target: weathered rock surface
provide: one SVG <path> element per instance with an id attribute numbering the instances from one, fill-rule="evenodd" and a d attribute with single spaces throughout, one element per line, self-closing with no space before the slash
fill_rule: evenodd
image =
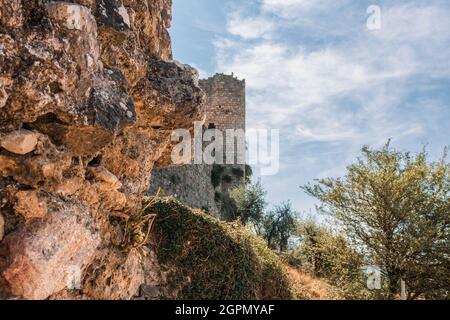
<path id="1" fill-rule="evenodd" d="M 2 241 L 4 236 L 5 222 L 4 218 L 2 214 L 0 214 L 0 241 Z"/>
<path id="2" fill-rule="evenodd" d="M 22 215 L 27 221 L 32 219 L 41 218 L 45 217 L 48 211 L 47 203 L 45 198 L 40 195 L 35 191 L 21 191 L 16 193 L 17 202 L 14 208 L 17 214 Z"/>
<path id="3" fill-rule="evenodd" d="M 66 288 L 69 272 L 75 267 L 81 270 L 89 264 L 94 257 L 95 251 L 100 241 L 98 231 L 87 207 L 81 204 L 56 201 L 51 204 L 50 212 L 46 218 L 20 227 L 8 236 L 5 240 L 10 256 L 11 263 L 3 274 L 11 287 L 13 293 L 26 299 L 44 299 L 52 294 Z"/>
<path id="4" fill-rule="evenodd" d="M 44 0 L 0 0 L 0 140 L 0 195 L 5 227 L 5 235 L 0 247 L 0 279 L 0 297 L 35 299 L 66 297 L 82 298 L 129 299 L 136 295 L 141 284 L 153 285 L 158 282 L 157 266 L 151 259 L 117 251 L 120 230 L 113 219 L 129 217 L 139 211 L 142 198 L 149 185 L 150 173 L 156 162 L 167 165 L 169 160 L 164 157 L 170 144 L 170 133 L 175 128 L 191 128 L 193 121 L 200 119 L 205 95 L 199 87 L 196 70 L 173 61 L 168 30 L 171 19 L 171 0 L 73 0 L 69 2 Z M 83 272 L 82 287 L 79 295 L 68 294 L 65 270 L 78 266 Z M 106 281 L 102 292 L 86 279 L 99 283 Z M 103 272 L 91 274 L 101 266 Z"/>
<path id="5" fill-rule="evenodd" d="M 10 152 L 21 155 L 24 155 L 33 151 L 36 146 L 38 141 L 36 136 L 33 132 L 26 130 L 22 129 L 17 131 L 12 132 L 0 138 L 1 140 L 1 147 L 2 147 Z"/>
<path id="6" fill-rule="evenodd" d="M 100 166 L 101 167 L 88 167 L 88 171 L 98 180 L 105 182 L 106 184 L 110 186 L 111 190 L 116 190 L 122 187 L 122 185 L 118 178 L 104 167 Z"/>
<path id="7" fill-rule="evenodd" d="M 124 253 L 117 250 L 110 250 L 105 249 L 98 257 L 91 266 L 91 270 L 87 270 L 89 275 L 85 278 L 85 290 L 89 295 L 95 299 L 102 300 L 108 299 L 117 300 L 129 299 L 138 293 L 140 285 L 145 283 L 145 276 L 143 268 L 143 258 L 136 250 L 129 253 Z"/>

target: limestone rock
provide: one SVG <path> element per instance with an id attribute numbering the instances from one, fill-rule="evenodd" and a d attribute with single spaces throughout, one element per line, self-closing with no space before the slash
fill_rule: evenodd
<path id="1" fill-rule="evenodd" d="M 146 81 L 141 81 L 137 87 L 133 95 L 138 110 L 141 114 L 142 120 L 146 121 L 147 125 L 153 124 L 157 121 L 158 125 L 155 129 L 164 128 L 191 128 L 193 125 L 192 121 L 186 121 L 186 115 L 188 114 L 195 119 L 201 119 L 205 100 L 205 95 L 198 85 L 198 74 L 196 70 L 187 65 L 183 65 L 175 61 L 165 61 L 154 59 L 149 59 L 148 64 L 148 70 L 146 76 Z M 155 94 L 159 97 L 156 100 Z"/>
<path id="2" fill-rule="evenodd" d="M 63 180 L 66 173 L 70 168 L 72 164 L 72 154 L 66 150 L 59 148 L 51 142 L 48 137 L 41 135 L 38 142 L 36 149 L 32 155 L 25 158 L 12 158 L 8 159 L 13 162 L 9 165 L 7 175 L 13 175 L 15 180 L 19 183 L 32 187 L 34 189 L 39 189 L 50 190 L 51 186 L 60 182 Z"/>
<path id="3" fill-rule="evenodd" d="M 143 284 L 140 288 L 140 297 L 144 297 L 144 301 L 146 299 L 152 300 L 160 298 L 161 294 L 161 292 L 159 286 L 151 286 Z"/>
<path id="4" fill-rule="evenodd" d="M 185 106 L 188 101 L 194 109 L 199 108 L 202 106 L 205 99 L 205 95 L 199 86 L 198 71 L 188 65 L 179 63 L 178 61 L 169 61 L 169 62 L 153 59 L 149 63 L 149 70 L 147 76 L 152 88 L 161 94 L 163 98 L 165 98 L 168 103 L 176 105 L 181 105 Z"/>
<path id="5" fill-rule="evenodd" d="M 145 77 L 147 70 L 147 58 L 143 50 L 139 45 L 140 40 L 136 34 L 132 32 L 119 31 L 114 28 L 109 28 L 103 27 L 99 29 L 99 39 L 102 44 L 102 59 L 103 65 L 107 68 L 120 70 L 126 79 L 130 87 L 136 86 L 138 82 Z"/>
<path id="6" fill-rule="evenodd" d="M 141 255 L 135 251 L 128 253 L 124 253 L 118 250 L 103 250 L 96 260 L 87 271 L 87 275 L 84 286 L 84 290 L 88 292 L 90 296 L 100 300 L 128 300 L 138 294 L 139 288 L 145 281 Z"/>
<path id="7" fill-rule="evenodd" d="M 126 31 L 130 30 L 130 18 L 127 9 L 123 5 L 122 0 L 97 0 L 97 22 L 99 26 L 105 26 L 113 28 L 119 31 Z"/>
<path id="8" fill-rule="evenodd" d="M 4 177 L 15 175 L 19 175 L 24 172 L 24 169 L 16 159 L 10 157 L 5 155 L 0 154 L 0 175 Z"/>
<path id="9" fill-rule="evenodd" d="M 141 42 L 141 47 L 148 56 L 161 58 L 164 60 L 168 60 L 172 59 L 172 53 L 170 36 L 167 30 L 170 27 L 172 16 L 171 12 L 172 8 L 172 0 L 154 0 L 151 2 L 143 0 L 123 0 L 123 4 L 126 9 L 130 18 L 131 29 L 137 33 Z"/>
<path id="10" fill-rule="evenodd" d="M 6 281 L 13 292 L 11 298 L 42 299 L 49 297 L 103 298 L 126 299 L 136 295 L 141 283 L 158 285 L 157 262 L 147 263 L 138 257 L 117 251 L 111 243 L 120 234 L 110 216 L 126 217 L 140 210 L 143 196 L 149 186 L 150 174 L 156 163 L 167 153 L 173 128 L 191 129 L 193 121 L 200 120 L 204 94 L 199 87 L 195 70 L 172 61 L 170 37 L 167 30 L 171 20 L 171 0 L 82 0 L 60 1 L 36 0 L 0 0 L 0 136 L 3 144 L 5 134 L 25 128 L 36 134 L 37 142 L 29 153 L 22 155 L 0 148 L 0 192 L 8 212 L 8 234 L 3 241 L 9 249 L 6 256 L 0 256 L 8 265 L 0 266 L 0 287 Z M 86 278 L 98 280 L 105 290 L 91 288 L 87 279 L 82 279 L 84 295 L 64 294 L 67 270 L 74 266 L 82 269 L 99 270 L 99 275 L 92 278 L 90 272 Z"/>
<path id="11" fill-rule="evenodd" d="M 73 177 L 65 180 L 62 182 L 56 185 L 51 189 L 53 189 L 55 193 L 60 194 L 64 196 L 69 196 L 75 194 L 79 189 L 83 187 L 83 181 L 81 178 L 77 177 Z"/>
<path id="12" fill-rule="evenodd" d="M 7 5 L 1 2 L 0 11 L 0 25 L 3 25 L 7 27 L 14 28 L 20 28 L 23 23 L 22 5 L 21 0 L 8 0 Z"/>
<path id="13" fill-rule="evenodd" d="M 6 135 L 1 138 L 1 146 L 8 151 L 16 154 L 23 155 L 30 153 L 34 150 L 38 142 L 36 134 L 28 130 L 23 129 L 21 130 L 15 131 Z"/>
<path id="14" fill-rule="evenodd" d="M 0 45 L 5 48 L 5 54 L 0 56 L 0 68 L 5 90 L 9 96 L 7 105 L 2 108 L 3 116 L 0 121 L 4 125 L 19 126 L 21 122 L 32 122 L 41 116 L 51 113 L 80 123 L 84 121 L 82 111 L 89 98 L 93 77 L 100 69 L 100 46 L 97 40 L 96 25 L 95 20 L 87 8 L 66 2 L 30 1 L 23 9 L 24 20 L 23 33 L 21 37 L 17 37 L 13 30 L 5 29 L 12 35 L 14 40 L 7 38 L 9 34 L 3 35 L 4 40 L 0 40 Z M 8 6 L 9 2 L 5 0 L 0 0 L 0 6 Z M 20 73 L 20 77 L 14 76 Z"/>
<path id="15" fill-rule="evenodd" d="M 47 11 L 50 18 L 61 26 L 66 28 L 70 30 L 74 29 L 90 33 L 96 36 L 97 28 L 94 17 L 92 15 L 89 9 L 83 6 L 77 4 L 73 4 L 66 2 L 54 2 L 46 4 Z"/>
<path id="16" fill-rule="evenodd" d="M 88 169 L 93 175 L 97 180 L 103 181 L 110 185 L 112 189 L 116 190 L 120 188 L 121 188 L 122 185 L 117 177 L 102 166 L 98 166 L 100 167 L 89 167 Z"/>
<path id="17" fill-rule="evenodd" d="M 5 222 L 4 218 L 2 214 L 0 214 L 0 241 L 2 241 L 4 236 L 5 228 Z"/>
<path id="18" fill-rule="evenodd" d="M 49 213 L 45 218 L 23 226 L 6 237 L 5 241 L 9 250 L 11 263 L 4 273 L 4 277 L 8 282 L 13 293 L 25 299 L 44 299 L 55 293 L 64 289 L 67 285 L 67 277 L 75 267 L 82 271 L 93 259 L 96 248 L 99 244 L 100 239 L 93 221 L 89 214 L 89 209 L 81 203 L 75 203 L 67 201 L 55 200 L 49 209 Z"/>
<path id="19" fill-rule="evenodd" d="M 46 215 L 48 211 L 47 204 L 45 198 L 41 197 L 37 191 L 19 191 L 16 195 L 17 201 L 14 208 L 16 212 L 24 217 L 26 221 L 33 219 L 42 218 Z"/>
<path id="20" fill-rule="evenodd" d="M 0 109 L 4 107 L 7 101 L 8 97 L 8 95 L 5 89 L 0 85 Z"/>
<path id="21" fill-rule="evenodd" d="M 116 190 L 110 183 L 106 182 L 96 183 L 92 184 L 92 187 L 95 191 L 98 197 L 98 202 L 99 208 L 106 210 L 121 210 L 125 207 L 127 202 L 127 198 L 125 194 Z"/>

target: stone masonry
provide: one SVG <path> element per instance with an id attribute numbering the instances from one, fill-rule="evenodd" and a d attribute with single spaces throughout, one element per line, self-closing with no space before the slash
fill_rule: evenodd
<path id="1" fill-rule="evenodd" d="M 152 179 L 151 188 L 148 194 L 154 195 L 160 188 L 165 195 L 172 195 L 187 205 L 195 208 L 204 209 L 216 217 L 227 216 L 221 199 L 228 198 L 229 189 L 243 182 L 243 178 L 232 174 L 233 168 L 240 168 L 245 176 L 245 165 L 223 165 L 223 177 L 229 178 L 214 187 L 211 181 L 212 165 L 202 165 L 188 165 L 159 169 L 152 171 Z M 212 77 L 199 81 L 199 85 L 207 95 L 207 99 L 204 118 L 204 129 L 218 129 L 222 131 L 225 138 L 225 129 L 242 129 L 245 133 L 246 125 L 246 107 L 245 80 L 240 80 L 233 75 L 217 74 Z"/>
<path id="2" fill-rule="evenodd" d="M 159 188 L 163 194 L 174 196 L 183 203 L 191 207 L 204 210 L 216 217 L 220 218 L 220 212 L 217 204 L 215 200 L 215 189 L 211 182 L 212 165 L 187 165 L 186 166 L 167 168 L 156 170 L 152 174 L 152 180 L 151 189 L 149 193 L 155 195 Z"/>
<path id="3" fill-rule="evenodd" d="M 205 125 L 209 128 L 216 128 L 220 130 L 233 129 L 241 129 L 245 131 L 246 123 L 246 112 L 245 89 L 245 80 L 240 80 L 232 75 L 217 74 L 212 77 L 204 80 L 200 80 L 199 85 L 204 90 L 207 95 L 206 120 Z"/>

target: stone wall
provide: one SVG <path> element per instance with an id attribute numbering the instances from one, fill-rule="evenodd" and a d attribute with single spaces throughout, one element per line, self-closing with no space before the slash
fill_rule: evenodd
<path id="1" fill-rule="evenodd" d="M 199 81 L 199 85 L 205 92 L 207 96 L 206 109 L 206 120 L 205 125 L 209 127 L 213 126 L 219 130 L 234 129 L 243 129 L 245 132 L 246 124 L 246 105 L 245 84 L 245 80 L 240 80 L 232 75 L 217 74 L 210 78 Z"/>
<path id="2" fill-rule="evenodd" d="M 215 199 L 215 189 L 211 182 L 212 165 L 187 165 L 185 166 L 157 169 L 152 172 L 151 187 L 148 193 L 150 195 L 156 195 L 159 188 L 164 195 L 173 196 L 190 207 L 204 210 L 216 217 L 220 217 L 220 212 Z"/>
<path id="3" fill-rule="evenodd" d="M 148 195 L 155 195 L 160 191 L 167 196 L 173 196 L 184 204 L 194 208 L 200 209 L 205 211 L 219 219 L 228 220 L 233 216 L 231 200 L 229 196 L 229 191 L 244 182 L 244 172 L 241 166 L 221 165 L 184 165 L 184 166 L 155 169 L 152 171 L 151 186 Z M 213 171 L 216 171 L 216 185 L 213 185 Z M 242 175 L 236 175 L 236 168 L 242 169 Z"/>
<path id="4" fill-rule="evenodd" d="M 245 164 L 227 165 L 220 165 L 222 172 L 219 184 L 214 187 L 211 181 L 212 165 L 190 165 L 168 168 L 155 169 L 152 173 L 152 182 L 149 194 L 154 195 L 160 187 L 164 194 L 174 196 L 182 202 L 194 208 L 203 209 L 216 217 L 223 218 L 229 217 L 229 190 L 239 184 L 243 183 L 245 174 Z M 245 132 L 246 125 L 245 80 L 240 80 L 232 75 L 217 74 L 210 78 L 199 81 L 199 85 L 204 91 L 207 97 L 205 105 L 205 129 L 212 128 L 221 130 L 225 138 L 225 129 L 240 129 Z M 232 172 L 237 168 L 242 171 L 244 176 L 238 177 Z M 245 154 L 245 145 L 241 151 Z M 237 142 L 234 149 L 238 150 Z"/>

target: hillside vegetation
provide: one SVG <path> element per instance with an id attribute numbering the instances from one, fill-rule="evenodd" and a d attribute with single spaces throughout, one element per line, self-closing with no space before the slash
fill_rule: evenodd
<path id="1" fill-rule="evenodd" d="M 147 214 L 157 214 L 154 226 L 154 238 L 158 260 L 161 265 L 166 276 L 167 284 L 165 290 L 165 298 L 194 299 L 290 299 L 294 297 L 286 268 L 276 254 L 269 249 L 263 240 L 257 237 L 238 223 L 228 223 L 222 222 L 199 210 L 195 210 L 187 207 L 175 199 L 170 198 L 146 199 L 151 205 L 146 208 Z"/>

